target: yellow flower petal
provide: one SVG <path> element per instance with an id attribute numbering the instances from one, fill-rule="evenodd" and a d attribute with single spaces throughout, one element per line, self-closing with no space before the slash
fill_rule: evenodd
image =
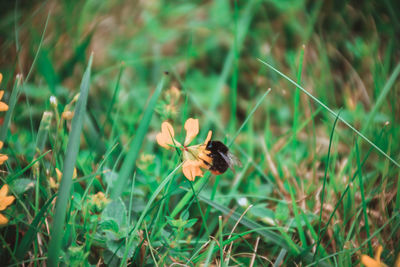
<path id="1" fill-rule="evenodd" d="M 6 155 L 0 154 L 0 165 L 2 165 L 7 159 L 8 161 L 8 156 Z"/>
<path id="2" fill-rule="evenodd" d="M 366 255 L 362 255 L 361 258 L 361 263 L 367 267 L 387 267 L 387 265 L 380 261 L 382 250 L 383 252 L 383 248 L 380 244 L 380 246 L 378 246 L 375 254 L 375 258 L 374 259 Z"/>
<path id="3" fill-rule="evenodd" d="M 0 200 L 0 211 L 1 211 L 5 210 L 8 206 L 12 204 L 12 203 L 15 199 L 15 197 L 13 196 L 8 196 L 4 197 L 1 197 Z"/>
<path id="4" fill-rule="evenodd" d="M 4 90 L 0 90 L 0 100 L 1 100 L 4 94 Z"/>
<path id="5" fill-rule="evenodd" d="M 8 191 L 9 189 L 7 184 L 5 184 L 5 186 L 4 184 L 0 190 L 0 197 L 5 197 L 8 193 Z"/>
<path id="6" fill-rule="evenodd" d="M 3 112 L 8 110 L 8 105 L 2 102 L 0 102 L 0 112 Z"/>
<path id="7" fill-rule="evenodd" d="M 375 260 L 379 262 L 380 262 L 381 254 L 383 250 L 383 247 L 380 245 L 379 245 L 375 254 Z"/>
<path id="8" fill-rule="evenodd" d="M 60 184 L 56 183 L 53 177 L 51 177 L 50 176 L 49 181 L 50 188 L 54 189 L 58 189 L 59 185 Z"/>
<path id="9" fill-rule="evenodd" d="M 199 124 L 198 119 L 189 118 L 185 123 L 185 125 L 184 127 L 187 133 L 186 136 L 184 144 L 186 146 L 190 144 L 192 140 L 196 137 L 199 132 Z"/>
<path id="10" fill-rule="evenodd" d="M 0 213 L 0 225 L 6 225 L 8 223 L 8 219 L 3 215 Z"/>
<path id="11" fill-rule="evenodd" d="M 195 176 L 203 177 L 203 171 L 201 170 L 199 162 L 192 160 L 188 160 L 183 163 L 182 170 L 182 171 L 186 178 L 190 181 L 195 181 L 193 180 L 197 177 Z"/>
<path id="12" fill-rule="evenodd" d="M 203 173 L 200 167 L 200 166 L 199 162 L 190 160 L 186 160 L 188 161 L 185 161 L 182 167 L 182 171 L 185 177 L 190 181 L 194 181 L 196 176 L 198 176 L 202 177 L 203 175 Z"/>
<path id="13" fill-rule="evenodd" d="M 1 72 L 0 75 L 0 84 L 1 84 L 3 76 Z"/>
<path id="14" fill-rule="evenodd" d="M 396 261 L 394 265 L 394 267 L 400 267 L 400 252 L 397 257 Z"/>
<path id="15" fill-rule="evenodd" d="M 383 267 L 384 265 L 372 258 L 366 255 L 362 255 L 361 258 L 361 263 L 367 267 Z"/>
<path id="16" fill-rule="evenodd" d="M 211 139 L 212 135 L 212 131 L 210 130 L 208 133 L 207 137 L 204 143 L 206 146 L 208 143 Z"/>
<path id="17" fill-rule="evenodd" d="M 161 132 L 157 134 L 156 139 L 158 144 L 163 147 L 170 150 L 171 146 L 180 146 L 180 143 L 175 140 L 174 137 L 174 132 L 173 128 L 171 124 L 167 122 L 163 122 L 161 128 Z"/>
<path id="18" fill-rule="evenodd" d="M 0 141 L 0 150 L 3 146 L 3 143 L 4 142 Z"/>
<path id="19" fill-rule="evenodd" d="M 57 182 L 59 183 L 61 181 L 63 173 L 62 175 L 62 172 L 57 168 L 55 168 L 56 173 L 57 177 Z"/>

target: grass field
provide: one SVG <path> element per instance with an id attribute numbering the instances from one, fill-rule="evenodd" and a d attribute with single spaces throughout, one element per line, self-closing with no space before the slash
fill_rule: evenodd
<path id="1" fill-rule="evenodd" d="M 400 5 L 398 1 L 223 0 L 209 1 L 101 1 L 87 0 L 29 1 L 3 1 L 0 5 L 0 89 L 5 91 L 0 104 L 0 154 L 0 261 L 3 266 L 366 266 L 400 266 L 400 157 Z M 217 176 L 208 169 L 216 166 L 214 159 L 209 163 L 211 155 L 206 140 L 210 130 L 213 140 L 223 142 L 241 163 Z"/>

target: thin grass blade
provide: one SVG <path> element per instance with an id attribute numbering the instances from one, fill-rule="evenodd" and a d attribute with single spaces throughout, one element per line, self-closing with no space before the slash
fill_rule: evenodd
<path id="1" fill-rule="evenodd" d="M 61 248 L 61 243 L 64 233 L 63 228 L 64 226 L 68 202 L 71 192 L 72 180 L 75 164 L 79 149 L 80 143 L 80 139 L 82 130 L 90 84 L 91 68 L 93 58 L 93 54 L 92 54 L 82 80 L 79 99 L 76 105 L 75 115 L 72 120 L 71 128 L 64 164 L 63 173 L 59 189 L 59 193 L 56 204 L 53 226 L 51 232 L 51 238 L 49 244 L 48 260 L 49 266 L 58 266 L 59 256 Z"/>
<path id="2" fill-rule="evenodd" d="M 319 214 L 318 233 L 318 239 L 316 247 L 316 252 L 314 255 L 315 258 L 318 254 L 318 250 L 321 240 L 321 232 L 322 214 L 324 203 L 326 183 L 327 181 L 327 176 L 329 167 L 329 163 L 331 152 L 331 148 L 333 140 L 333 138 L 337 122 L 339 118 L 340 114 L 340 111 L 337 115 L 332 128 L 330 137 L 329 142 L 327 157 L 325 170 L 324 175 L 323 186 L 321 191 L 320 210 Z"/>

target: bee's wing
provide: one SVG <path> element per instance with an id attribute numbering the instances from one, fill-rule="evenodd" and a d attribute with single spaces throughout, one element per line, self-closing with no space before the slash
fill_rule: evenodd
<path id="1" fill-rule="evenodd" d="M 236 166 L 242 167 L 242 164 L 238 157 L 237 157 L 233 154 L 229 152 L 228 151 L 228 156 L 229 156 L 233 164 L 234 165 L 238 165 Z"/>
<path id="2" fill-rule="evenodd" d="M 235 173 L 234 166 L 237 165 L 241 167 L 242 165 L 239 159 L 235 156 L 229 152 L 226 154 L 219 152 L 219 153 L 226 162 L 231 170 Z"/>

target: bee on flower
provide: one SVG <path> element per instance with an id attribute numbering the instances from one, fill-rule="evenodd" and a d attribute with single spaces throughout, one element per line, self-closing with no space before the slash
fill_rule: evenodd
<path id="1" fill-rule="evenodd" d="M 159 145 L 166 149 L 176 148 L 182 152 L 182 161 L 183 159 L 182 171 L 185 177 L 190 181 L 194 181 L 196 176 L 203 177 L 203 170 L 209 170 L 216 175 L 224 173 L 229 167 L 233 169 L 233 165 L 241 163 L 229 152 L 229 149 L 221 141 L 211 141 L 212 131 L 209 131 L 207 137 L 203 143 L 195 145 L 190 145 L 193 140 L 199 133 L 199 124 L 198 119 L 189 118 L 185 123 L 184 128 L 186 131 L 186 136 L 183 145 L 173 137 L 175 136 L 173 126 L 168 122 L 163 122 L 161 126 L 161 132 L 157 134 L 156 139 Z"/>

